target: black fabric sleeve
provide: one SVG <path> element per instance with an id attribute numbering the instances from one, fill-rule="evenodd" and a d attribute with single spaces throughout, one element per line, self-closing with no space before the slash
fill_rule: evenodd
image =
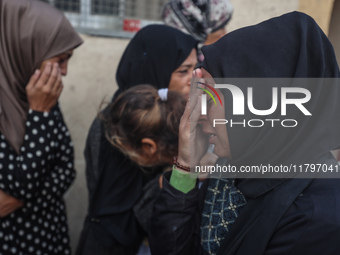
<path id="1" fill-rule="evenodd" d="M 86 140 L 86 144 L 84 152 L 84 156 L 86 164 L 86 175 L 87 185 L 89 196 L 89 205 L 92 200 L 95 192 L 96 184 L 98 183 L 99 175 L 99 169 L 98 162 L 100 149 L 101 135 L 101 124 L 99 118 L 95 118 L 91 126 Z"/>
<path id="2" fill-rule="evenodd" d="M 203 254 L 199 240 L 200 213 L 199 212 L 199 190 L 197 187 L 185 194 L 171 186 L 169 180 L 171 172 L 168 172 L 164 174 L 162 190 L 155 202 L 153 213 L 151 221 L 149 238 L 152 255 L 171 254 L 178 255 Z"/>

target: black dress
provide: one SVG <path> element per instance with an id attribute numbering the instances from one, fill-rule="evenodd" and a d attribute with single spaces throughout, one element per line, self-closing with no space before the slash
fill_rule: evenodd
<path id="1" fill-rule="evenodd" d="M 151 214 L 145 213 L 139 214 L 144 216 L 138 217 L 135 207 L 136 204 L 139 212 L 141 207 L 145 208 L 142 204 L 137 205 L 145 191 L 145 185 L 158 174 L 155 169 L 152 174 L 144 174 L 139 167 L 117 149 L 112 146 L 106 138 L 103 123 L 100 118 L 96 118 L 91 125 L 88 135 L 84 154 L 86 162 L 86 171 L 89 194 L 89 208 L 77 250 L 77 255 L 98 254 L 136 254 L 146 233 L 142 227 L 146 226 Z M 133 86 L 141 84 L 149 84 L 158 89 L 168 87 L 172 72 L 178 68 L 196 46 L 197 42 L 194 38 L 174 28 L 163 25 L 149 25 L 140 30 L 129 43 L 120 61 L 116 75 L 117 82 L 119 89 L 114 95 L 113 100 L 122 92 Z M 142 217 L 144 222 L 139 222 Z M 155 190 L 158 186 L 152 186 Z"/>
<path id="2" fill-rule="evenodd" d="M 26 132 L 19 156 L 9 144 L 4 136 L 0 133 L 0 189 L 12 196 L 16 197 L 24 203 L 23 207 L 0 219 L 0 254 L 70 254 L 70 249 L 66 214 L 63 196 L 66 191 L 74 180 L 75 174 L 73 163 L 73 148 L 70 136 L 59 108 L 55 107 L 50 113 L 29 110 L 26 123 Z"/>

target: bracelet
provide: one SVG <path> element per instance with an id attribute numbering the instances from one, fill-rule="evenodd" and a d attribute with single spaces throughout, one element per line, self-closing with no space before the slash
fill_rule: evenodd
<path id="1" fill-rule="evenodd" d="M 190 172 L 190 167 L 186 166 L 183 165 L 179 163 L 176 156 L 174 158 L 174 166 L 179 169 L 181 169 L 185 171 Z"/>

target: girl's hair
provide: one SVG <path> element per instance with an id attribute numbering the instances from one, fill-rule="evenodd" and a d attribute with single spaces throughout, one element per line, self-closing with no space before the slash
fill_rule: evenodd
<path id="1" fill-rule="evenodd" d="M 107 107 L 107 111 L 104 114 L 105 126 L 107 139 L 116 147 L 138 164 L 144 166 L 148 166 L 164 165 L 165 162 L 162 159 L 177 155 L 178 149 L 178 132 L 180 119 L 184 111 L 186 101 L 178 92 L 168 91 L 167 100 L 163 101 L 159 97 L 157 89 L 149 85 L 138 85 L 127 90 L 121 94 Z M 143 159 L 142 138 L 150 138 L 157 144 L 157 153 L 159 160 L 156 162 L 147 162 Z"/>

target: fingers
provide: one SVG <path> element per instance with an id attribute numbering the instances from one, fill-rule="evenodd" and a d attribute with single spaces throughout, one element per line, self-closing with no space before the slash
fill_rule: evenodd
<path id="1" fill-rule="evenodd" d="M 54 86 L 59 86 L 61 81 L 61 73 L 58 62 L 53 64 L 49 62 L 48 62 L 45 67 L 37 83 L 37 86 L 41 88 L 46 92 L 48 93 L 53 91 L 54 92 L 58 90 L 59 89 Z"/>
<path id="2" fill-rule="evenodd" d="M 182 116 L 181 121 L 182 128 L 185 126 L 187 122 L 192 121 L 197 122 L 199 118 L 200 114 L 201 102 L 201 95 L 202 95 L 204 91 L 197 88 L 204 88 L 204 79 L 202 79 L 202 73 L 201 69 L 195 69 L 193 72 L 192 83 L 191 85 L 190 96 L 188 100 L 186 105 L 185 110 Z"/>
<path id="3" fill-rule="evenodd" d="M 188 136 L 196 129 L 197 123 L 200 117 L 201 113 L 201 97 L 200 95 L 196 101 L 195 105 L 192 104 L 190 99 L 188 99 L 183 115 L 182 115 L 179 127 L 180 132 L 183 136 L 184 132 Z"/>
<path id="4" fill-rule="evenodd" d="M 196 77 L 200 79 L 203 78 L 202 70 L 199 68 L 198 68 L 194 70 L 195 74 Z"/>
<path id="5" fill-rule="evenodd" d="M 191 130 L 196 128 L 197 123 L 201 115 L 201 96 L 198 96 L 195 104 L 191 112 L 190 117 L 190 123 L 193 124 L 189 126 L 191 126 Z"/>
<path id="6" fill-rule="evenodd" d="M 201 89 L 199 89 L 205 86 L 200 83 L 202 82 L 201 79 L 198 81 L 194 83 L 196 83 L 196 87 L 194 89 L 194 94 L 193 92 L 190 96 L 190 103 L 191 101 L 190 109 L 191 109 L 190 113 L 192 114 L 195 109 L 197 106 L 197 102 L 200 101 L 201 101 L 201 95 L 202 95 L 204 91 Z"/>
<path id="7" fill-rule="evenodd" d="M 189 98 L 186 104 L 185 109 L 180 121 L 179 129 L 181 130 L 185 129 L 186 126 L 189 120 L 190 116 L 190 106 L 191 102 L 190 98 Z"/>
<path id="8" fill-rule="evenodd" d="M 45 66 L 44 70 L 43 70 L 38 82 L 37 82 L 36 86 L 41 87 L 43 87 L 47 82 L 50 76 L 52 69 L 52 63 L 48 62 Z"/>
<path id="9" fill-rule="evenodd" d="M 40 76 L 40 70 L 36 69 L 34 74 L 31 77 L 28 84 L 27 83 L 26 89 L 30 89 L 34 87 L 37 82 Z"/>
<path id="10" fill-rule="evenodd" d="M 52 94 L 58 95 L 58 98 L 63 88 L 62 82 L 61 79 L 61 71 L 58 65 L 58 64 L 53 67 L 55 67 L 52 72 L 50 78 L 48 82 L 52 88 L 51 89 Z"/>
<path id="11" fill-rule="evenodd" d="M 180 125 L 185 125 L 190 119 L 190 117 L 193 113 L 193 111 L 197 110 L 197 107 L 200 107 L 200 101 L 202 100 L 198 100 L 202 97 L 196 94 L 189 98 L 186 104 L 184 112 L 181 119 Z M 199 103 L 199 106 L 196 105 Z"/>
<path id="12" fill-rule="evenodd" d="M 56 103 L 63 89 L 62 78 L 61 79 L 62 74 L 58 63 L 51 64 L 53 63 L 48 62 L 45 66 L 43 72 L 37 72 L 32 76 L 30 81 L 26 88 L 27 99 L 31 109 L 37 111 L 49 111 Z"/>
<path id="13" fill-rule="evenodd" d="M 192 76 L 190 88 L 190 95 L 189 97 L 191 98 L 197 94 L 199 92 L 197 88 L 203 86 L 200 86 L 201 79 L 202 73 L 203 72 L 199 69 L 195 69 Z"/>
<path id="14" fill-rule="evenodd" d="M 61 72 L 58 63 L 54 63 L 52 69 L 51 73 L 48 80 L 46 84 L 50 90 L 53 94 L 55 93 L 60 89 L 58 88 L 61 82 Z"/>

